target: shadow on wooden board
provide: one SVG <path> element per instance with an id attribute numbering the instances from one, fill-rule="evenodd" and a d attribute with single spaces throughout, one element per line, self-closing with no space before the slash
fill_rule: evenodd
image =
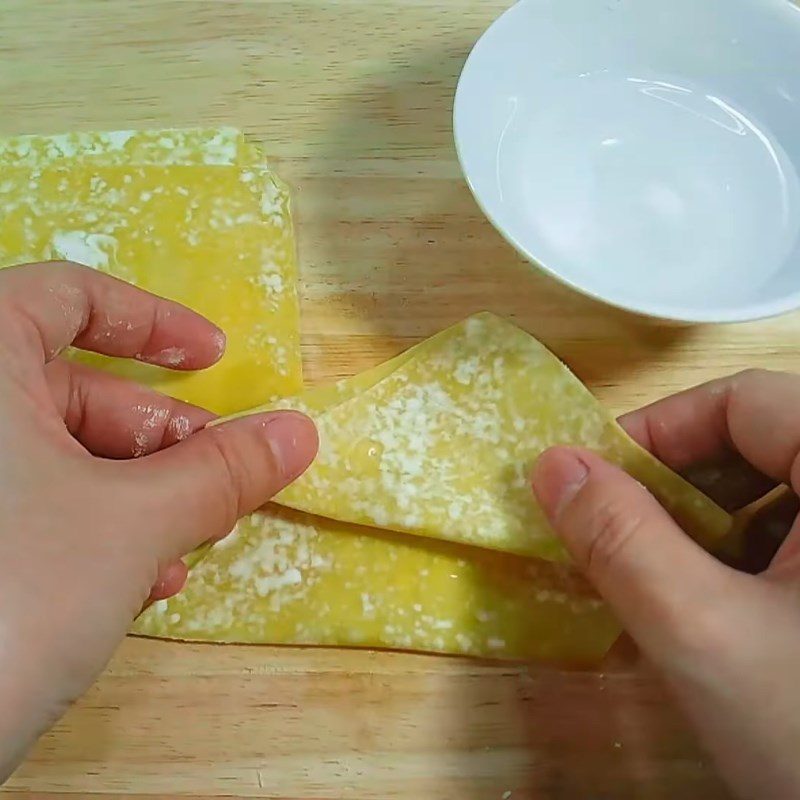
<path id="1" fill-rule="evenodd" d="M 405 143 L 412 153 L 388 180 L 378 172 L 342 179 L 341 188 L 314 210 L 316 224 L 325 235 L 317 244 L 317 257 L 327 262 L 309 266 L 333 273 L 342 292 L 329 300 L 365 320 L 376 334 L 396 340 L 398 350 L 475 311 L 487 309 L 511 319 L 546 343 L 592 387 L 622 380 L 642 363 L 662 356 L 692 334 L 692 327 L 657 323 L 607 306 L 566 288 L 520 258 L 483 216 L 460 174 L 452 141 L 451 110 L 457 76 L 472 42 L 449 43 L 413 64 L 399 64 L 394 71 L 374 77 L 356 94 L 345 94 L 326 156 L 332 163 L 354 158 L 361 148 L 366 166 L 382 152 L 397 153 Z M 305 214 L 301 197 L 298 213 Z"/>

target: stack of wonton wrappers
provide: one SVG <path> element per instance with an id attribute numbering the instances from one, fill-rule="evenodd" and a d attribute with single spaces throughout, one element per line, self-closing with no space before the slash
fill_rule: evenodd
<path id="1" fill-rule="evenodd" d="M 708 547 L 723 538 L 732 525 L 729 515 L 634 444 L 564 365 L 527 333 L 488 313 L 474 316 L 370 371 L 332 385 L 301 391 L 295 252 L 287 192 L 258 150 L 233 129 L 125 132 L 0 140 L 0 265 L 65 257 L 103 270 L 199 310 L 228 332 L 226 356 L 212 369 L 190 375 L 84 353 L 71 354 L 225 415 L 278 398 L 262 408 L 294 408 L 312 415 L 320 431 L 321 451 L 314 465 L 267 508 L 240 521 L 228 537 L 199 553 L 183 592 L 151 606 L 134 622 L 133 633 L 181 640 L 381 647 L 489 657 L 587 663 L 600 660 L 618 634 L 617 622 L 567 558 L 530 494 L 528 475 L 537 455 L 553 444 L 580 444 L 621 465 L 652 491 L 689 534 Z"/>

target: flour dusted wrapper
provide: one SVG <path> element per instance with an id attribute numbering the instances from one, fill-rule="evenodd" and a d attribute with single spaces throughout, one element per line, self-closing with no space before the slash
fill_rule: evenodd
<path id="1" fill-rule="evenodd" d="M 548 446 L 561 443 L 587 446 L 619 464 L 647 485 L 693 536 L 708 546 L 724 537 L 732 522 L 726 513 L 632 442 L 565 366 L 529 335 L 492 315 L 482 313 L 365 373 L 269 406 L 301 409 L 315 418 L 321 434 L 321 454 L 305 475 L 277 496 L 277 504 L 240 522 L 232 539 L 214 545 L 193 572 L 184 592 L 147 610 L 135 624 L 137 633 L 193 640 L 322 644 L 383 647 L 506 658 L 588 663 L 600 660 L 620 630 L 608 609 L 564 559 L 565 554 L 534 501 L 526 478 L 534 460 Z"/>
<path id="2" fill-rule="evenodd" d="M 220 128 L 129 130 L 90 132 L 72 132 L 49 135 L 23 135 L 0 139 L 0 170 L 12 167 L 33 169 L 80 164 L 99 166 L 230 166 L 250 160 L 263 161 L 263 156 L 253 159 L 253 154 L 261 154 L 245 141 L 240 131 L 231 127 Z"/>
<path id="3" fill-rule="evenodd" d="M 0 229 L 0 266 L 43 260 L 73 260 L 189 306 L 209 318 L 227 332 L 226 354 L 218 364 L 199 373 L 183 373 L 131 361 L 84 353 L 71 354 L 80 361 L 102 367 L 218 413 L 227 413 L 255 404 L 267 396 L 293 394 L 301 388 L 296 261 L 288 192 L 252 146 L 244 144 L 237 130 L 121 132 L 18 138 L 0 141 L 0 207 L 4 221 Z M 173 366 L 180 366 L 182 354 L 175 351 Z"/>
<path id="4" fill-rule="evenodd" d="M 618 464 L 647 487 L 691 536 L 707 547 L 722 539 L 731 526 L 731 518 L 713 502 L 633 442 L 575 376 L 537 340 L 513 325 L 489 313 L 477 315 L 448 329 L 388 363 L 357 377 L 276 404 L 305 411 L 315 419 L 320 433 L 320 452 L 315 462 L 304 475 L 276 497 L 277 503 L 332 519 L 557 561 L 567 559 L 563 545 L 551 530 L 531 491 L 529 477 L 537 457 L 551 445 L 581 445 Z"/>
<path id="5" fill-rule="evenodd" d="M 230 537 L 214 545 L 192 572 L 181 594 L 150 606 L 134 623 L 133 632 L 145 635 L 199 641 L 375 647 L 498 658 L 546 660 L 581 664 L 599 661 L 620 631 L 617 622 L 580 576 L 568 567 L 383 531 L 360 528 L 271 505 L 262 512 L 241 520 Z"/>

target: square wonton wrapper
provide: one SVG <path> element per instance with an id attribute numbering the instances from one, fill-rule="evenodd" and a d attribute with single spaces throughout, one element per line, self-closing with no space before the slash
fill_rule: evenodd
<path id="1" fill-rule="evenodd" d="M 301 386 L 295 253 L 287 190 L 262 166 L 97 166 L 91 163 L 60 160 L 45 168 L 4 168 L 0 173 L 0 267 L 27 261 L 70 259 L 114 275 L 195 309 L 223 328 L 229 338 L 226 354 L 217 365 L 198 373 L 180 373 L 135 362 L 81 353 L 76 356 L 82 361 L 101 365 L 116 373 L 149 384 L 166 393 L 223 414 L 261 402 L 266 397 L 295 393 Z"/>
<path id="2" fill-rule="evenodd" d="M 135 621 L 132 632 L 149 636 L 199 641 L 377 647 L 500 658 L 533 659 L 586 664 L 600 660 L 620 631 L 617 622 L 580 576 L 566 566 L 340 523 L 271 505 L 262 512 L 241 520 L 231 536 L 215 544 L 192 570 L 182 593 L 152 605 Z"/>
<path id="3" fill-rule="evenodd" d="M 232 165 L 249 161 L 264 163 L 257 150 L 245 142 L 240 131 L 230 127 L 215 129 L 162 129 L 135 131 L 131 130 L 93 132 L 73 132 L 49 135 L 21 135 L 0 140 L 0 168 L 21 167 L 40 169 L 60 164 L 90 163 L 96 166 Z"/>

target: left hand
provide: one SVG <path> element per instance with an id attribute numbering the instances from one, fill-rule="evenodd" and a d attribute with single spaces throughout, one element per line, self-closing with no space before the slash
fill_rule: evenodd
<path id="1" fill-rule="evenodd" d="M 203 429 L 214 415 L 124 380 L 58 357 L 67 345 L 165 366 L 174 364 L 176 351 L 182 354 L 180 369 L 200 369 L 217 361 L 224 349 L 224 334 L 212 324 L 187 308 L 154 296 L 111 277 L 74 264 L 50 263 L 0 270 L 0 708 L 0 782 L 7 777 L 30 745 L 98 675 L 144 602 L 178 592 L 187 576 L 181 557 L 206 540 L 223 537 L 242 515 L 252 512 L 305 470 L 317 451 L 316 433 L 312 421 L 295 412 L 259 414 Z"/>

